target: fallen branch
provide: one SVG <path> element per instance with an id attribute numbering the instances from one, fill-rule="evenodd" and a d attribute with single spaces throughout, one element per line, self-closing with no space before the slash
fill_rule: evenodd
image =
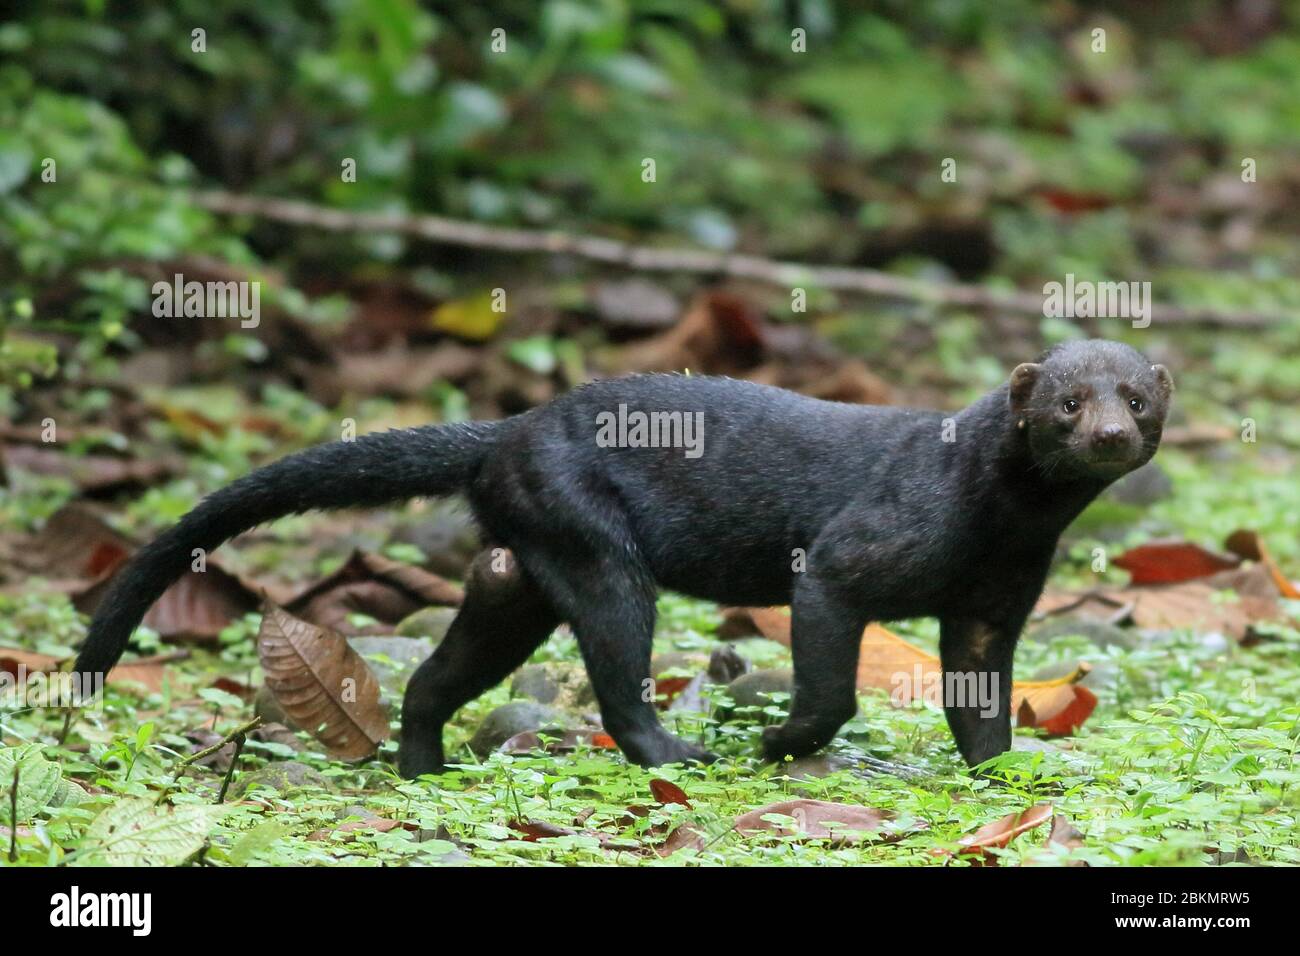
<path id="1" fill-rule="evenodd" d="M 1004 292 L 977 285 L 916 280 L 871 269 L 816 265 L 704 250 L 642 246 L 618 240 L 559 231 L 494 226 L 433 215 L 348 211 L 297 201 L 213 191 L 193 194 L 196 205 L 219 214 L 243 215 L 337 232 L 401 234 L 441 243 L 502 252 L 562 254 L 639 271 L 692 273 L 750 279 L 787 288 L 801 286 L 907 301 L 1042 315 L 1044 298 L 1040 293 Z M 1152 322 L 1248 329 L 1265 327 L 1290 321 L 1287 315 L 1246 312 L 1217 308 L 1151 304 Z"/>

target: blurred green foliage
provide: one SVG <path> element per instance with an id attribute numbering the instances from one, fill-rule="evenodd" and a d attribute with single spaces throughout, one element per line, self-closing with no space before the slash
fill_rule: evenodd
<path id="1" fill-rule="evenodd" d="M 0 27 L 0 304 L 32 300 L 36 322 L 71 323 L 108 341 L 145 305 L 146 286 L 121 263 L 207 254 L 244 266 L 272 256 L 288 268 L 404 260 L 408 245 L 394 236 L 301 236 L 249 241 L 247 222 L 215 220 L 190 202 L 188 189 L 212 185 L 356 208 L 431 211 L 483 221 L 592 230 L 822 261 L 875 265 L 882 238 L 951 219 L 987 228 L 988 263 L 962 264 L 962 253 L 906 248 L 900 265 L 930 258 L 969 277 L 997 276 L 1027 287 L 1072 270 L 1102 278 L 1151 278 L 1163 299 L 1264 309 L 1300 309 L 1299 252 L 1284 217 L 1254 210 L 1251 248 L 1224 251 L 1215 239 L 1219 210 L 1170 211 L 1168 192 L 1236 179 L 1246 156 L 1272 181 L 1297 176 L 1300 121 L 1300 2 L 1279 3 L 1281 24 L 1221 51 L 1207 38 L 1228 5 L 1202 1 L 1130 10 L 1129 5 L 937 0 L 837 4 L 826 0 L 509 0 L 471 4 L 398 0 L 129 2 L 48 0 Z M 939 163 L 958 157 L 958 189 L 939 180 Z M 660 188 L 645 188 L 640 163 L 654 157 Z M 339 176 L 347 157 L 358 163 L 355 183 Z M 56 162 L 57 182 L 41 180 L 46 159 Z M 1091 47 L 1098 27 L 1107 31 L 1104 53 Z M 206 31 L 203 52 L 193 49 L 196 28 Z"/>

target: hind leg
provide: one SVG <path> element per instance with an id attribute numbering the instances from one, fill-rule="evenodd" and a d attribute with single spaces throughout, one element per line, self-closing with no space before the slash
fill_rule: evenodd
<path id="1" fill-rule="evenodd" d="M 484 552 L 475 559 L 467 576 L 465 601 L 440 646 L 414 673 L 404 693 L 399 759 L 400 773 L 408 778 L 441 771 L 444 761 L 442 726 L 461 706 L 497 684 L 525 661 L 560 621 L 548 601 L 507 550 Z"/>
<path id="2" fill-rule="evenodd" d="M 583 557 L 582 552 L 542 552 L 520 548 L 520 558 L 543 591 L 573 628 L 599 705 L 604 726 L 629 760 L 643 766 L 696 760 L 709 762 L 713 755 L 668 733 L 659 722 L 650 675 L 653 634 L 656 616 L 654 580 L 625 553 L 605 553 L 598 561 Z"/>

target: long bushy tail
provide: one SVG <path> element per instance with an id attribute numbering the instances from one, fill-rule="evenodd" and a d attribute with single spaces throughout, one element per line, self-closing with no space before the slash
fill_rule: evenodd
<path id="1" fill-rule="evenodd" d="M 118 575 L 95 614 L 74 668 L 82 675 L 106 673 L 118 661 L 140 620 L 164 591 L 190 568 L 195 548 L 209 553 L 223 542 L 258 525 L 283 516 L 316 510 L 377 506 L 418 497 L 451 495 L 468 485 L 493 442 L 500 423 L 467 423 L 390 431 L 312 447 L 254 471 L 205 499 L 169 530 L 138 552 Z"/>

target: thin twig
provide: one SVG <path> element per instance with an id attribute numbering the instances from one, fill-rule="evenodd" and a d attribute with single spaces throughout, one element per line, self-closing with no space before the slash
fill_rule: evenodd
<path id="1" fill-rule="evenodd" d="M 235 748 L 220 789 L 219 793 L 215 802 L 219 805 L 224 803 L 235 769 L 247 739 L 246 733 L 240 732 L 233 739 Z"/>
<path id="2" fill-rule="evenodd" d="M 181 760 L 173 779 L 178 780 L 189 766 L 217 752 L 233 740 L 246 734 L 260 726 L 262 722 L 261 716 L 257 716 L 250 721 L 230 732 L 217 742 L 212 745 Z"/>
<path id="3" fill-rule="evenodd" d="M 872 269 L 817 265 L 694 249 L 644 246 L 618 240 L 555 230 L 540 230 L 495 226 L 440 216 L 341 210 L 304 202 L 218 191 L 194 192 L 193 201 L 201 207 L 220 214 L 243 215 L 337 232 L 402 234 L 441 243 L 502 252 L 564 254 L 639 271 L 688 273 L 744 278 L 789 288 L 804 286 L 905 301 L 1043 315 L 1044 295 L 1019 291 L 1005 292 L 978 285 L 917 280 Z M 1266 327 L 1291 321 L 1293 316 L 1208 307 L 1189 307 L 1152 303 L 1150 316 L 1153 322 L 1247 329 Z"/>

